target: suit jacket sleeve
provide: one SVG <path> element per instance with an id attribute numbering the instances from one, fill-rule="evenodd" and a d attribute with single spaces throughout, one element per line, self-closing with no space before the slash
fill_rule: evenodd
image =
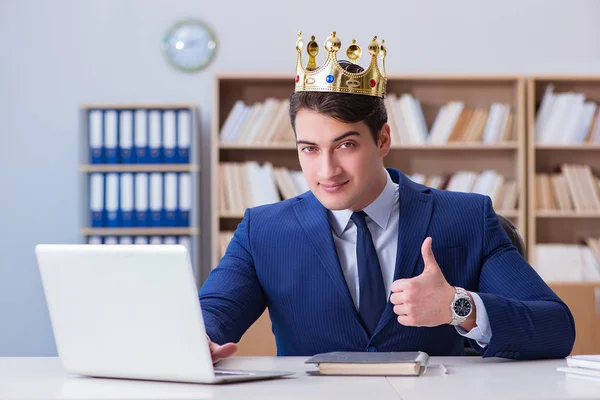
<path id="1" fill-rule="evenodd" d="M 250 210 L 247 209 L 242 221 L 238 226 L 224 256 L 217 267 L 213 269 L 199 292 L 199 297 L 202 313 L 208 336 L 214 343 L 238 342 L 246 330 L 258 319 L 265 309 L 266 305 L 264 296 L 256 272 L 252 255 L 249 232 L 251 223 Z"/>
<path id="2" fill-rule="evenodd" d="M 482 251 L 483 250 L 478 294 L 484 303 L 489 318 L 492 334 L 491 340 L 482 357 L 502 357 L 519 359 L 560 358 L 566 357 L 571 351 L 575 340 L 575 327 L 572 315 L 566 304 L 559 298 L 518 252 L 502 227 L 492 207 L 490 198 L 486 196 L 483 205 L 484 218 Z M 474 341 L 470 340 L 472 346 L 477 350 L 483 351 Z"/>

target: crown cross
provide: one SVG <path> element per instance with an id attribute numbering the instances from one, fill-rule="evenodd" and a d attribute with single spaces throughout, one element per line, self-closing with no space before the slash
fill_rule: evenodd
<path id="1" fill-rule="evenodd" d="M 383 39 L 380 45 L 377 41 L 377 35 L 369 43 L 368 49 L 370 56 L 370 63 L 364 71 L 359 73 L 346 72 L 337 61 L 337 53 L 341 48 L 341 41 L 334 30 L 324 43 L 327 54 L 327 58 L 321 66 L 317 66 L 316 58 L 319 51 L 319 47 L 313 35 L 306 46 L 308 57 L 307 65 L 303 66 L 302 59 L 303 41 L 301 32 L 299 32 L 296 44 L 297 54 L 295 85 L 295 91 L 333 92 L 366 95 L 384 97 L 386 88 L 385 60 L 387 53 Z M 356 64 L 362 55 L 362 50 L 354 38 L 346 51 L 346 55 L 349 61 Z M 382 59 L 382 69 L 378 65 L 378 54 Z"/>

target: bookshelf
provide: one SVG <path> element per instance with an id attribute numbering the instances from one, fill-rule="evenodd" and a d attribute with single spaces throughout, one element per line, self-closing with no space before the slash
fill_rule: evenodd
<path id="1" fill-rule="evenodd" d="M 80 234 L 83 243 L 106 244 L 182 244 L 189 248 L 197 284 L 200 284 L 200 237 L 199 224 L 200 184 L 199 180 L 200 162 L 197 107 L 193 104 L 107 104 L 84 104 L 80 106 L 81 153 L 79 166 L 82 190 Z M 98 189 L 94 188 L 93 179 L 100 183 Z M 109 189 L 109 175 L 115 184 Z"/>
<path id="2" fill-rule="evenodd" d="M 531 263 L 555 291 L 569 306 L 576 320 L 577 337 L 573 354 L 600 353 L 600 281 L 584 273 L 582 279 L 578 277 L 579 266 L 585 265 L 585 261 L 574 252 L 575 259 L 564 256 L 554 265 L 563 270 L 548 270 L 546 266 L 550 253 L 543 254 L 553 245 L 567 245 L 562 251 L 563 256 L 575 250 L 575 245 L 586 245 L 586 238 L 600 238 L 600 208 L 589 202 L 594 196 L 600 198 L 600 188 L 585 180 L 586 172 L 580 170 L 575 174 L 563 165 L 589 166 L 588 172 L 597 179 L 600 174 L 600 139 L 596 132 L 595 121 L 599 117 L 598 110 L 594 105 L 600 103 L 600 76 L 574 76 L 540 75 L 527 78 L 528 138 L 527 142 L 528 178 L 528 257 Z M 553 176 L 561 175 L 568 182 L 561 184 L 551 178 L 545 181 L 539 178 L 544 175 Z M 575 186 L 580 190 L 578 205 L 572 190 Z M 552 96 L 548 96 L 547 89 L 552 88 Z M 559 199 L 558 189 L 562 191 L 563 197 Z M 589 106 L 587 117 L 585 110 Z"/>
<path id="3" fill-rule="evenodd" d="M 514 181 L 515 197 L 515 206 L 502 209 L 495 206 L 497 212 L 511 219 L 520 232 L 526 232 L 526 134 L 525 81 L 523 77 L 508 75 L 388 75 L 388 92 L 399 96 L 407 92 L 420 102 L 422 121 L 428 130 L 432 128 L 441 109 L 449 102 L 458 101 L 465 103 L 463 108 L 487 110 L 495 103 L 505 104 L 511 115 L 504 128 L 508 133 L 503 139 L 485 143 L 481 138 L 484 126 L 479 125 L 479 139 L 444 141 L 430 144 L 403 140 L 396 122 L 397 136 L 392 136 L 392 148 L 385 161 L 387 166 L 397 168 L 407 175 L 420 173 L 429 176 L 469 171 L 480 173 L 486 170 L 495 170 L 506 179 Z M 248 106 L 272 98 L 282 100 L 288 99 L 293 90 L 292 76 L 278 74 L 220 74 L 215 77 L 215 91 L 211 155 L 211 258 L 213 267 L 217 265 L 223 250 L 219 240 L 220 236 L 235 229 L 243 217 L 242 211 L 225 210 L 220 206 L 223 187 L 226 180 L 219 170 L 220 163 L 241 163 L 254 161 L 300 171 L 292 130 L 286 130 L 289 125 L 289 119 L 278 128 L 283 134 L 272 136 L 277 139 L 269 144 L 262 140 L 241 143 L 220 140 L 229 116 L 237 101 L 241 100 Z M 275 355 L 275 347 L 268 314 L 266 313 L 250 328 L 239 343 L 239 355 Z M 464 119 L 465 138 L 469 120 Z M 471 127 L 471 133 L 477 137 L 477 129 Z M 460 136 L 460 132 L 452 130 L 454 135 Z"/>

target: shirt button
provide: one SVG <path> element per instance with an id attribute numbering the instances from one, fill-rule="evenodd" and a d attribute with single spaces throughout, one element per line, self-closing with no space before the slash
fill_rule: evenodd
<path id="1" fill-rule="evenodd" d="M 495 357 L 502 357 L 502 352 L 497 352 L 496 354 L 495 352 Z"/>
<path id="2" fill-rule="evenodd" d="M 371 346 L 367 348 L 367 351 L 370 352 L 377 352 L 377 348 L 375 346 Z"/>
<path id="3" fill-rule="evenodd" d="M 509 356 L 507 357 L 513 357 L 513 354 L 515 354 L 511 351 L 509 351 L 507 355 Z"/>

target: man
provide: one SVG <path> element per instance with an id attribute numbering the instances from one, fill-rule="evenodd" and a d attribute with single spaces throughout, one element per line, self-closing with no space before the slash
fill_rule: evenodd
<path id="1" fill-rule="evenodd" d="M 522 258 L 501 227 L 488 196 L 437 190 L 413 182 L 396 169 L 385 169 L 383 160 L 390 148 L 390 133 L 384 101 L 385 77 L 377 66 L 377 55 L 385 59 L 386 50 L 373 39 L 369 46 L 371 65 L 365 70 L 353 63 L 338 63 L 336 55 L 341 43 L 334 33 L 326 40 L 327 62 L 317 70 L 315 62 L 317 47 L 313 37 L 307 47 L 310 58 L 306 69 L 301 64 L 302 38 L 298 39 L 296 90 L 291 97 L 290 118 L 296 136 L 299 160 L 310 191 L 288 201 L 247 209 L 223 258 L 200 290 L 200 299 L 214 361 L 232 355 L 241 336 L 268 306 L 279 355 L 309 355 L 332 351 L 424 351 L 431 355 L 463 355 L 465 338 L 485 357 L 493 356 L 518 359 L 559 358 L 570 354 L 575 338 L 574 320 L 568 308 Z M 353 61 L 360 52 L 355 44 L 348 53 Z"/>

